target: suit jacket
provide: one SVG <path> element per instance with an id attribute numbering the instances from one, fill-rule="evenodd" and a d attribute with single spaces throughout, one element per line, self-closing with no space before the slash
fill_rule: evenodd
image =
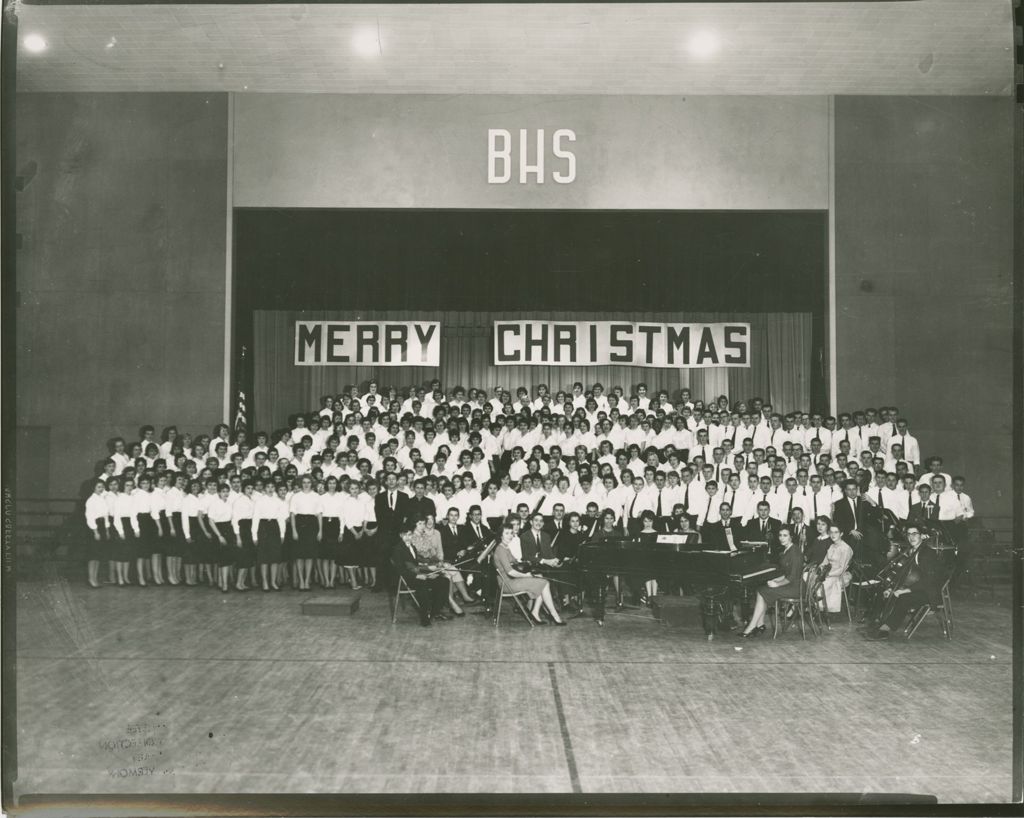
<path id="1" fill-rule="evenodd" d="M 442 541 L 442 549 L 444 556 L 447 561 L 454 561 L 458 551 L 464 547 L 462 544 L 463 540 L 462 527 L 457 525 L 455 534 L 452 532 L 449 524 L 446 522 L 437 526 L 437 530 L 440 532 Z"/>
<path id="2" fill-rule="evenodd" d="M 769 553 L 774 553 L 778 546 L 779 542 L 779 531 L 782 525 L 780 521 L 774 518 L 770 517 L 766 520 L 767 528 L 767 534 L 762 536 L 761 529 L 761 520 L 756 516 L 747 523 L 743 530 L 743 535 L 742 539 L 750 541 L 768 541 Z"/>
<path id="3" fill-rule="evenodd" d="M 539 534 L 540 540 L 539 547 L 536 540 L 534 531 L 531 527 L 528 531 L 524 532 L 519 535 L 522 554 L 524 560 L 535 561 L 538 559 L 551 559 L 555 556 L 552 547 L 552 540 L 551 535 L 542 530 Z"/>
<path id="4" fill-rule="evenodd" d="M 406 581 L 411 586 L 415 582 L 419 567 L 414 548 L 405 544 L 396 534 L 391 550 L 391 562 L 395 569 Z"/>
<path id="5" fill-rule="evenodd" d="M 566 527 L 553 542 L 553 547 L 556 554 L 559 559 L 576 558 L 580 545 L 588 539 L 587 533 L 582 528 L 574 534 Z"/>
<path id="6" fill-rule="evenodd" d="M 935 524 L 938 520 L 938 514 L 939 508 L 937 503 L 932 501 L 932 512 L 929 517 L 923 504 L 919 502 L 913 504 L 910 508 L 907 521 L 908 524 Z"/>
<path id="7" fill-rule="evenodd" d="M 396 490 L 395 511 L 390 510 L 388 499 L 388 494 L 386 490 L 375 495 L 374 502 L 375 512 L 379 531 L 384 534 L 397 534 L 402 524 L 410 515 L 410 498 L 402 492 Z"/>
<path id="8" fill-rule="evenodd" d="M 428 497 L 418 498 L 414 496 L 408 499 L 409 510 L 408 515 L 414 517 L 418 516 L 423 517 L 430 515 L 435 518 L 435 522 L 440 523 L 441 521 L 437 520 L 436 506 L 433 500 Z"/>
<path id="9" fill-rule="evenodd" d="M 554 539 L 555 535 L 558 530 L 555 525 L 553 517 L 546 517 L 545 520 L 544 530 Z M 568 531 L 568 521 L 564 516 L 561 523 L 562 531 Z"/>
<path id="10" fill-rule="evenodd" d="M 858 497 L 855 502 L 856 506 L 856 522 L 847 497 L 843 497 L 834 503 L 832 511 L 832 520 L 840 529 L 844 536 L 856 528 L 863 532 L 866 523 L 870 508 L 869 504 L 862 498 Z"/>
<path id="11" fill-rule="evenodd" d="M 709 550 L 729 550 L 729 546 L 724 523 L 720 521 L 715 523 L 706 523 L 700 530 L 702 545 Z M 744 539 L 749 539 L 745 534 L 745 528 L 739 518 L 731 517 L 729 524 L 732 534 L 734 545 L 738 548 L 740 542 Z"/>
<path id="12" fill-rule="evenodd" d="M 817 533 L 808 526 L 806 522 L 801 524 L 801 530 L 798 532 L 795 525 L 791 526 L 793 533 L 795 544 L 799 549 L 801 553 L 805 553 L 808 545 L 811 542 L 817 537 Z"/>
<path id="13" fill-rule="evenodd" d="M 494 535 L 490 528 L 481 520 L 480 526 L 480 537 L 477 536 L 471 523 L 468 522 L 460 526 L 459 545 L 459 549 L 477 549 L 482 548 L 489 544 L 494 539 Z"/>

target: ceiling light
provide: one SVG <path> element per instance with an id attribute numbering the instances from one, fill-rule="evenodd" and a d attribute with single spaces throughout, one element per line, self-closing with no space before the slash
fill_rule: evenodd
<path id="1" fill-rule="evenodd" d="M 365 57 L 379 56 L 381 53 L 381 48 L 379 36 L 379 31 L 377 27 L 366 27 L 357 30 L 354 34 L 352 40 L 352 47 L 356 54 Z"/>
<path id="2" fill-rule="evenodd" d="M 24 48 L 31 53 L 39 53 L 43 51 L 47 48 L 47 43 L 43 37 L 37 34 L 28 34 L 23 40 Z"/>
<path id="3" fill-rule="evenodd" d="M 696 32 L 689 38 L 687 45 L 688 50 L 691 56 L 700 59 L 707 59 L 714 55 L 719 49 L 720 44 L 717 35 L 711 31 L 704 30 Z"/>

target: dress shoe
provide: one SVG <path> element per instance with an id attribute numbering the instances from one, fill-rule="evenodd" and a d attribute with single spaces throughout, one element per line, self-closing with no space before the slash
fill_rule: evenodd
<path id="1" fill-rule="evenodd" d="M 880 641 L 890 639 L 890 631 L 875 630 L 865 633 L 865 639 L 872 641 Z"/>
<path id="2" fill-rule="evenodd" d="M 559 626 L 567 626 L 568 622 L 564 620 L 558 620 L 553 622 L 554 625 Z"/>

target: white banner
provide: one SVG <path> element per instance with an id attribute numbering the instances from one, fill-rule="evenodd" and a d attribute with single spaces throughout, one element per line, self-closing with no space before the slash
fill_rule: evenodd
<path id="1" fill-rule="evenodd" d="M 750 367 L 750 323 L 661 323 L 594 321 L 561 322 L 545 321 L 495 321 L 494 326 L 494 365 L 536 365 L 561 366 L 618 365 L 671 368 Z"/>
<path id="2" fill-rule="evenodd" d="M 402 366 L 420 366 L 437 367 L 440 363 L 440 322 L 395 321 L 296 321 L 294 365 L 301 366 L 346 365 Z"/>

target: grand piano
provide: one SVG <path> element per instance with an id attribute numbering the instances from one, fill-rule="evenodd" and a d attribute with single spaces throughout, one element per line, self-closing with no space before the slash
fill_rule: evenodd
<path id="1" fill-rule="evenodd" d="M 639 582 L 654 579 L 683 587 L 685 593 L 697 593 L 701 598 L 702 623 L 706 634 L 712 639 L 717 630 L 719 618 L 726 610 L 726 602 L 746 597 L 755 588 L 780 575 L 781 571 L 768 560 L 767 543 L 742 544 L 733 551 L 704 550 L 700 545 L 687 545 L 681 535 L 657 534 L 586 542 L 580 546 L 577 558 L 581 586 L 593 590 L 592 599 L 595 619 L 602 624 L 604 619 L 608 575 L 617 576 Z"/>

